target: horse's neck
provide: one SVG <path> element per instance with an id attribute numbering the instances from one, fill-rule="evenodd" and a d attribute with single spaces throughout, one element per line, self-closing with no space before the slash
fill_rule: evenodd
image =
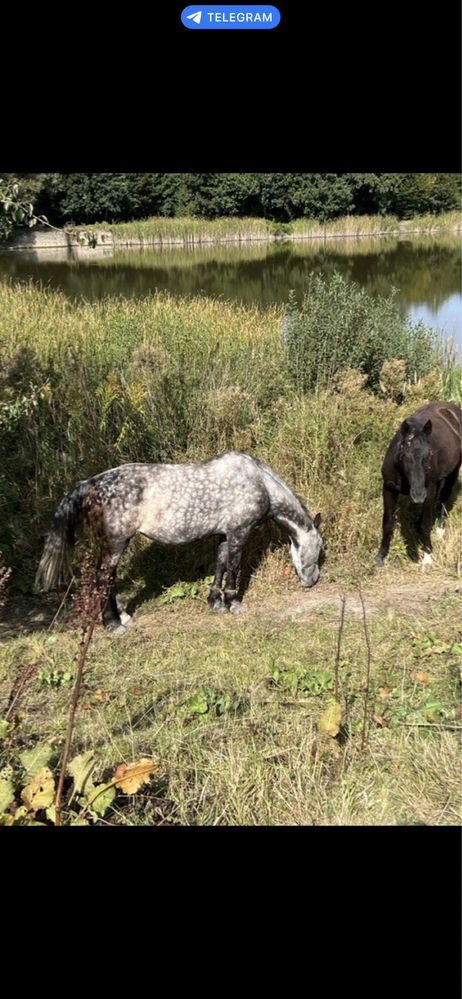
<path id="1" fill-rule="evenodd" d="M 264 467 L 265 483 L 270 498 L 272 518 L 291 533 L 297 535 L 301 531 L 306 531 L 309 526 L 307 515 L 301 503 L 282 479 L 281 479 L 271 469 Z"/>

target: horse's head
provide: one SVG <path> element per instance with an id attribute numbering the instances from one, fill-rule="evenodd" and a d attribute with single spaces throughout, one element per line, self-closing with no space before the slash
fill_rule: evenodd
<path id="1" fill-rule="evenodd" d="M 423 427 L 419 427 L 405 420 L 400 427 L 401 436 L 399 448 L 399 458 L 410 487 L 410 497 L 416 503 L 423 503 L 427 494 L 425 479 L 432 452 L 429 437 L 432 430 L 432 422 L 429 418 Z"/>
<path id="2" fill-rule="evenodd" d="M 290 547 L 291 558 L 299 579 L 305 588 L 313 587 L 319 578 L 319 568 L 318 563 L 323 545 L 318 529 L 321 521 L 321 515 L 319 512 L 308 529 L 300 528 L 297 533 L 291 536 Z"/>

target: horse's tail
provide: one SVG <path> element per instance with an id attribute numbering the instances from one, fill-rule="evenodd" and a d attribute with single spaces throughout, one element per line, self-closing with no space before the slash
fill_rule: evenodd
<path id="1" fill-rule="evenodd" d="M 79 482 L 72 491 L 63 498 L 55 513 L 51 530 L 46 540 L 43 552 L 34 581 L 46 591 L 59 586 L 64 581 L 68 569 L 66 556 L 69 548 L 73 546 L 75 538 L 74 533 L 82 513 L 82 500 L 84 495 L 86 482 Z"/>

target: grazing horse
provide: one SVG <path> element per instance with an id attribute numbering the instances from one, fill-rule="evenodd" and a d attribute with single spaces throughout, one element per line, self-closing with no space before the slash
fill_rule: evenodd
<path id="1" fill-rule="evenodd" d="M 409 494 L 413 502 L 423 505 L 416 529 L 423 543 L 423 565 L 431 565 L 431 535 L 433 504 L 436 499 L 440 505 L 440 529 L 443 529 L 447 512 L 445 507 L 457 479 L 461 461 L 462 415 L 460 407 L 452 402 L 437 401 L 423 406 L 405 420 L 389 444 L 382 467 L 384 508 L 382 542 L 376 560 L 376 565 L 381 566 L 388 553 L 393 529 L 393 518 L 399 494 Z"/>
<path id="2" fill-rule="evenodd" d="M 242 609 L 237 597 L 236 580 L 244 545 L 255 526 L 271 519 L 286 529 L 289 535 L 292 561 L 303 587 L 312 587 L 319 578 L 318 560 L 322 547 L 322 541 L 317 529 L 320 523 L 320 513 L 313 520 L 304 505 L 281 478 L 261 461 L 245 453 L 227 452 L 212 459 L 194 464 L 126 464 L 79 482 L 58 506 L 37 573 L 36 581 L 47 591 L 62 580 L 67 546 L 74 544 L 74 529 L 81 520 L 102 546 L 97 570 L 108 574 L 110 591 L 103 613 L 103 623 L 112 630 L 123 628 L 115 595 L 115 581 L 118 562 L 130 539 L 138 532 L 153 540 L 168 544 L 184 543 L 214 535 L 225 536 L 218 549 L 215 575 L 208 598 L 210 609 L 238 612 Z M 221 586 L 226 572 L 227 576 L 224 593 Z"/>

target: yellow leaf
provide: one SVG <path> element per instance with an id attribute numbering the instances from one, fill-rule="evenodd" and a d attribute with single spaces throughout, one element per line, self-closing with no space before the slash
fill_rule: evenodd
<path id="1" fill-rule="evenodd" d="M 46 766 L 37 773 L 29 784 L 25 787 L 21 793 L 21 797 L 29 811 L 36 811 L 40 809 L 49 807 L 53 802 L 55 790 L 53 774 Z"/>
<path id="2" fill-rule="evenodd" d="M 106 699 L 106 695 L 103 689 L 98 689 L 93 692 L 92 699 L 95 701 L 102 702 Z"/>
<path id="3" fill-rule="evenodd" d="M 428 674 L 422 671 L 416 671 L 410 674 L 411 679 L 415 682 L 425 686 L 430 682 L 430 678 L 429 678 Z"/>
<path id="4" fill-rule="evenodd" d="M 336 700 L 331 700 L 318 720 L 318 728 L 319 732 L 334 737 L 338 734 L 341 720 L 342 712 L 341 706 Z"/>
<path id="5" fill-rule="evenodd" d="M 381 687 L 379 687 L 378 691 L 378 695 L 381 700 L 387 700 L 391 693 L 391 689 L 385 686 Z"/>
<path id="6" fill-rule="evenodd" d="M 139 761 L 128 765 L 122 764 L 117 767 L 114 776 L 114 785 L 127 794 L 133 794 L 147 781 L 149 777 L 158 767 L 148 758 L 144 758 Z"/>

